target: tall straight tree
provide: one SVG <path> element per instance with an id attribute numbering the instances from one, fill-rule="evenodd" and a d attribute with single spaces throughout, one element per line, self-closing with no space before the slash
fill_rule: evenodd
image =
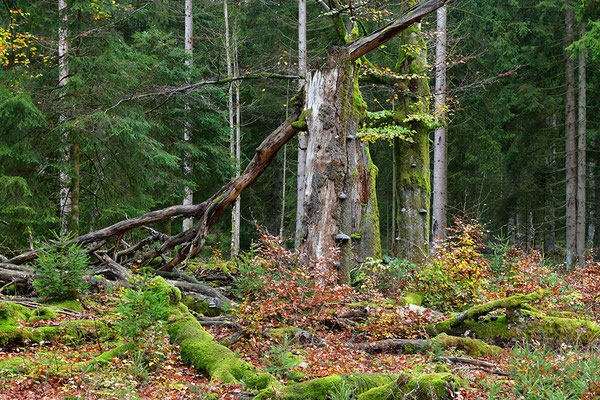
<path id="1" fill-rule="evenodd" d="M 447 90 L 446 75 L 447 65 L 446 54 L 447 32 L 447 6 L 444 6 L 437 10 L 437 21 L 436 58 L 435 69 L 436 73 L 435 90 L 435 112 L 439 122 L 445 124 L 436 128 L 434 136 L 433 190 L 432 209 L 432 245 L 439 240 L 444 240 L 446 237 L 446 230 L 447 218 L 446 214 L 447 194 L 447 142 L 446 105 Z"/>
<path id="2" fill-rule="evenodd" d="M 193 11 L 192 0 L 185 0 L 185 24 L 184 47 L 187 57 L 185 61 L 185 66 L 189 69 L 191 66 L 193 51 Z M 184 107 L 186 114 L 184 121 L 184 140 L 186 143 L 190 141 L 191 137 L 191 124 L 189 118 L 190 106 L 189 101 L 187 98 L 185 101 Z M 193 191 L 187 184 L 184 189 L 185 194 L 183 202 L 183 205 L 189 205 L 193 204 Z M 187 179 L 191 174 L 191 169 L 187 155 L 184 155 L 184 173 Z M 184 231 L 191 228 L 193 223 L 193 218 L 185 218 L 183 221 L 183 229 Z"/>
<path id="3" fill-rule="evenodd" d="M 304 212 L 305 173 L 306 169 L 306 151 L 308 143 L 307 132 L 301 132 L 298 136 L 298 153 L 297 176 L 297 196 L 295 246 L 296 250 L 299 247 L 301 238 Z M 307 55 L 307 42 L 306 0 L 298 0 L 298 74 L 302 77 L 299 82 L 299 87 L 303 88 L 305 83 Z"/>
<path id="4" fill-rule="evenodd" d="M 414 263 L 422 262 L 429 253 L 430 194 L 431 194 L 429 144 L 429 129 L 423 121 L 428 113 L 430 91 L 427 79 L 427 47 L 421 32 L 421 24 L 415 24 L 399 35 L 400 43 L 396 72 L 402 75 L 409 75 L 411 78 L 400 81 L 398 85 L 398 95 L 400 99 L 395 114 L 396 124 L 412 131 L 412 143 L 395 137 L 394 142 L 397 198 L 396 213 L 398 235 L 397 244 L 399 257 Z M 417 4 L 417 0 L 403 0 L 402 7 L 405 12 Z"/>
<path id="5" fill-rule="evenodd" d="M 577 264 L 582 267 L 585 263 L 586 235 L 586 143 L 587 139 L 586 130 L 587 126 L 586 115 L 586 99 L 587 95 L 586 86 L 586 51 L 584 38 L 586 29 L 585 23 L 581 23 L 579 27 L 579 33 L 581 41 L 578 57 L 578 86 L 579 90 L 578 97 L 578 127 L 577 172 Z"/>
<path id="6" fill-rule="evenodd" d="M 566 88 L 565 111 L 565 128 L 566 176 L 566 263 L 568 269 L 574 265 L 577 254 L 577 169 L 576 136 L 575 97 L 575 71 L 574 62 L 572 58 L 573 52 L 567 49 L 565 54 L 566 58 L 565 65 Z M 574 40 L 574 21 L 575 23 L 574 10 L 570 1 L 568 3 L 565 12 L 566 42 L 567 47 L 571 46 Z"/>
<path id="7" fill-rule="evenodd" d="M 228 110 L 230 153 L 230 157 L 234 163 L 236 168 L 236 177 L 239 176 L 240 170 L 239 158 L 240 150 L 239 136 L 240 122 L 239 85 L 231 81 L 228 91 Z M 232 207 L 231 222 L 231 244 L 230 249 L 232 257 L 237 256 L 239 251 L 240 219 L 240 199 L 238 196 Z M 232 51 L 227 0 L 223 1 L 225 28 L 225 48 L 228 78 L 232 78 L 237 75 L 237 64 L 234 71 L 234 62 L 232 62 Z M 233 92 L 235 86 L 237 99 L 235 110 L 236 121 L 234 125 L 234 109 Z M 233 57 L 237 60 L 235 53 Z"/>
<path id="8" fill-rule="evenodd" d="M 70 151 L 69 136 L 67 130 L 63 130 L 62 138 L 63 142 L 61 153 L 63 164 L 59 173 L 60 185 L 60 212 L 61 232 L 66 234 L 71 228 L 72 209 L 71 186 L 71 180 L 69 174 L 65 169 L 70 161 Z M 68 66 L 68 55 L 69 49 L 67 35 L 68 37 L 68 6 L 66 0 L 58 0 L 58 15 L 59 19 L 58 38 L 58 88 L 62 91 L 59 91 L 64 103 L 65 94 L 64 89 L 68 82 L 69 71 Z M 61 112 L 58 123 L 62 126 L 67 119 L 66 113 Z"/>
<path id="9" fill-rule="evenodd" d="M 235 100 L 235 112 L 236 116 L 235 123 L 235 178 L 239 178 L 241 173 L 241 114 L 240 91 L 240 84 L 238 80 L 234 83 L 236 99 Z M 231 249 L 232 256 L 237 256 L 239 252 L 240 242 L 241 205 L 241 195 L 236 198 L 233 210 L 234 210 L 232 232 L 232 245 Z M 234 55 L 234 63 L 233 67 L 234 71 L 234 76 L 240 76 L 239 70 L 238 53 L 238 45 L 235 35 L 234 37 L 233 49 Z"/>

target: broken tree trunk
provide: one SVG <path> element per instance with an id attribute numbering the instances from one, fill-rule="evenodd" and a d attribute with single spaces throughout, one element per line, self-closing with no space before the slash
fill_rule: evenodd
<path id="1" fill-rule="evenodd" d="M 356 163 L 356 133 L 359 121 L 365 110 L 365 106 L 355 85 L 355 66 L 350 60 L 349 49 L 342 47 L 329 47 L 327 67 L 307 75 L 305 109 L 303 115 L 308 131 L 307 163 L 305 176 L 304 213 L 301 246 L 301 251 L 307 255 L 312 263 L 327 258 L 332 252 L 339 251 L 340 257 L 338 270 L 341 282 L 348 283 L 350 279 L 352 217 L 352 194 L 355 179 L 350 166 Z"/>

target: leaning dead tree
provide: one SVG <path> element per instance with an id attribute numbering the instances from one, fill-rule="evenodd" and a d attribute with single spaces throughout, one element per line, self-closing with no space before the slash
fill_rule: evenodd
<path id="1" fill-rule="evenodd" d="M 343 237 L 336 237 L 345 222 L 342 213 L 351 212 L 340 205 L 340 193 L 329 190 L 343 190 L 345 185 L 349 185 L 346 153 L 347 143 L 356 132 L 355 110 L 353 110 L 354 62 L 373 49 L 387 42 L 398 34 L 448 2 L 448 0 L 427 0 L 408 11 L 398 19 L 374 32 L 342 47 L 329 50 L 329 62 L 322 72 L 316 71 L 310 75 L 311 81 L 307 91 L 319 92 L 319 105 L 314 105 L 315 97 L 305 96 L 305 91 L 301 90 L 291 103 L 293 109 L 289 118 L 262 142 L 251 161 L 240 176 L 233 179 L 207 200 L 199 204 L 173 206 L 119 222 L 99 230 L 74 238 L 73 242 L 85 246 L 90 254 L 98 255 L 105 265 L 129 265 L 134 262 L 144 264 L 159 258 L 158 270 L 171 271 L 184 260 L 197 256 L 204 244 L 207 233 L 229 205 L 233 203 L 243 190 L 255 184 L 283 146 L 296 135 L 299 130 L 313 127 L 312 145 L 316 148 L 321 147 L 313 159 L 312 179 L 325 172 L 320 170 L 326 161 L 319 157 L 330 157 L 323 151 L 328 146 L 338 152 L 334 167 L 338 167 L 342 179 L 339 187 L 331 187 L 331 181 L 318 189 L 328 188 L 328 193 L 317 193 L 313 197 L 314 218 L 307 219 L 311 225 L 306 228 L 314 233 L 304 239 L 309 254 L 317 256 L 326 247 L 343 245 Z M 146 227 L 150 224 L 170 219 L 192 217 L 197 221 L 192 227 L 174 236 L 163 235 Z M 21 265 L 34 260 L 39 250 L 33 250 L 4 261 L 0 266 L 0 280 L 4 272 L 15 279 L 25 276 Z M 132 245 L 124 245 L 124 234 L 137 228 L 144 228 L 152 233 L 140 242 Z M 319 116 L 321 110 L 330 111 L 339 125 L 333 126 Z M 328 217 L 317 208 L 333 210 L 340 218 L 334 221 L 326 221 Z M 319 86 L 333 84 L 333 89 Z M 328 228 L 323 224 L 335 224 Z M 324 141 L 322 134 L 328 134 Z M 313 229 L 320 230 L 320 234 Z"/>

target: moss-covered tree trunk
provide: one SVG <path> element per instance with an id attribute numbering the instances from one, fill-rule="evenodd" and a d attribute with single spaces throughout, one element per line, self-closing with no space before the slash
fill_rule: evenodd
<path id="1" fill-rule="evenodd" d="M 379 214 L 376 191 L 376 181 L 378 173 L 378 168 L 372 161 L 367 143 L 358 141 L 356 144 L 356 161 L 353 174 L 356 176 L 353 194 L 353 202 L 352 217 L 353 221 L 352 232 L 353 243 L 355 244 L 354 249 L 359 261 L 364 261 L 367 257 L 376 258 L 381 258 L 380 228 L 379 223 Z"/>
<path id="2" fill-rule="evenodd" d="M 399 257 L 418 263 L 427 257 L 429 251 L 430 197 L 431 191 L 429 145 L 429 130 L 423 122 L 423 117 L 428 111 L 430 91 L 427 79 L 427 48 L 421 33 L 420 24 L 410 27 L 399 35 L 400 46 L 396 72 L 412 77 L 399 82 L 399 101 L 396 113 L 396 123 L 414 131 L 412 143 L 395 139 L 394 143 L 397 199 L 396 214 L 398 236 L 396 242 Z M 403 8 L 406 10 L 415 5 L 417 0 L 403 0 Z"/>
<path id="3" fill-rule="evenodd" d="M 364 103 L 355 84 L 355 68 L 349 57 L 349 50 L 339 47 L 333 47 L 328 50 L 328 59 L 326 68 L 311 73 L 307 76 L 304 118 L 308 132 L 307 158 L 303 228 L 301 249 L 309 256 L 311 263 L 324 258 L 337 249 L 340 253 L 340 258 L 336 263 L 342 282 L 350 282 L 349 269 L 352 258 L 351 238 L 352 230 L 352 201 L 356 175 L 352 169 L 356 164 L 356 146 L 355 137 L 359 121 L 365 110 Z"/>

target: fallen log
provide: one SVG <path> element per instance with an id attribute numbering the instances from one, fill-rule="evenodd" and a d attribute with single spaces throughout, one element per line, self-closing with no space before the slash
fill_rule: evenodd
<path id="1" fill-rule="evenodd" d="M 488 342 L 501 344 L 509 341 L 513 341 L 523 337 L 534 337 L 558 344 L 563 343 L 575 342 L 586 345 L 600 338 L 600 326 L 592 321 L 564 316 L 549 315 L 534 308 L 529 304 L 541 298 L 548 292 L 541 290 L 530 294 L 520 294 L 475 306 L 456 316 L 429 326 L 428 330 L 430 334 L 445 333 L 455 336 L 461 336 L 468 335 Z"/>

